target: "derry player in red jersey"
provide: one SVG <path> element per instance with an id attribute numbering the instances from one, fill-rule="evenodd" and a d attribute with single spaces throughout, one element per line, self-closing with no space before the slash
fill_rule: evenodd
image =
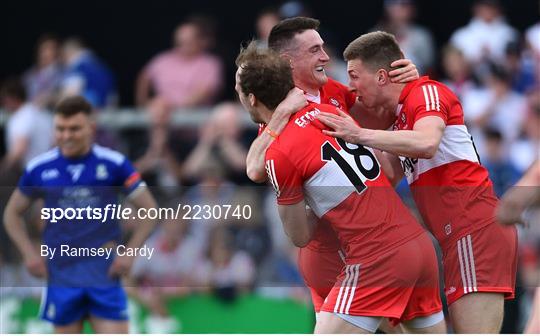
<path id="1" fill-rule="evenodd" d="M 338 114 L 336 106 L 311 103 L 294 114 L 280 136 L 273 142 L 266 154 L 266 169 L 278 196 L 278 209 L 286 232 L 295 245 L 303 247 L 310 242 L 316 221 L 307 218 L 315 216 L 335 230 L 345 250 L 345 266 L 323 304 L 315 331 L 321 333 L 351 332 L 358 333 L 375 332 L 384 316 L 401 322 L 412 332 L 444 332 L 445 328 L 438 288 L 437 262 L 431 240 L 400 200 L 382 171 L 373 150 L 324 135 L 321 130 L 325 127 L 314 117 L 323 110 Z M 241 102 L 255 122 L 268 122 L 277 106 L 294 86 L 290 64 L 270 50 L 259 50 L 253 43 L 237 57 L 236 90 Z M 306 204 L 312 208 L 308 215 Z"/>
<path id="2" fill-rule="evenodd" d="M 487 171 L 480 163 L 471 138 L 464 123 L 463 110 L 456 96 L 443 84 L 423 77 L 406 85 L 390 83 L 388 76 L 389 62 L 403 55 L 393 35 L 381 31 L 363 35 L 349 44 L 343 55 L 347 59 L 351 86 L 355 89 L 359 99 L 369 106 L 386 106 L 386 111 L 394 111 L 394 131 L 384 131 L 361 128 L 353 124 L 347 115 L 320 114 L 319 119 L 335 131 L 324 131 L 329 135 L 339 137 L 351 143 L 360 144 L 398 155 L 401 160 L 401 168 L 397 158 L 393 156 L 396 180 L 406 176 L 416 203 L 427 226 L 439 242 L 443 252 L 443 262 L 445 277 L 445 292 L 447 296 L 452 324 L 456 333 L 498 333 L 502 323 L 504 298 L 513 298 L 515 285 L 517 240 L 515 226 L 503 227 L 497 224 L 494 216 L 497 203 Z M 386 54 L 378 53 L 383 47 Z"/>
<path id="3" fill-rule="evenodd" d="M 252 181 L 263 182 L 267 179 L 264 167 L 264 158 L 267 149 L 273 141 L 275 136 L 281 132 L 289 120 L 290 113 L 295 112 L 306 104 L 306 98 L 312 102 L 332 105 L 349 112 L 365 126 L 386 128 L 391 125 L 392 120 L 382 121 L 377 118 L 370 118 L 373 114 L 364 112 L 365 108 L 356 100 L 356 96 L 344 85 L 326 76 L 324 68 L 330 60 L 324 49 L 324 43 L 317 31 L 320 21 L 311 18 L 297 17 L 282 21 L 272 28 L 269 38 L 269 48 L 277 52 L 291 63 L 294 83 L 299 89 L 292 90 L 285 102 L 276 109 L 268 126 L 264 125 L 260 129 L 259 137 L 253 142 L 247 157 L 247 174 Z M 311 242 L 304 248 L 300 249 L 299 256 L 299 267 L 305 281 L 311 292 L 315 312 L 319 312 L 323 302 L 333 286 L 336 279 L 344 265 L 340 243 L 332 229 L 325 223 L 316 226 Z M 407 60 L 399 60 L 392 66 L 399 67 L 391 73 L 395 81 L 404 82 L 419 78 L 414 64 Z"/>

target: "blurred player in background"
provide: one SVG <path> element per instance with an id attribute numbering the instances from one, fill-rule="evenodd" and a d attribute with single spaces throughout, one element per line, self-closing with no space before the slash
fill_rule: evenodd
<path id="1" fill-rule="evenodd" d="M 102 333 L 128 333 L 126 294 L 120 284 L 119 276 L 127 274 L 133 262 L 133 256 L 114 256 L 115 247 L 120 241 L 120 227 L 117 219 L 99 220 L 89 218 L 70 220 L 63 218 L 54 223 L 47 221 L 43 234 L 43 244 L 49 249 L 56 248 L 56 255 L 49 254 L 46 265 L 43 257 L 35 250 L 24 225 L 23 217 L 35 199 L 43 199 L 47 208 L 97 208 L 104 209 L 109 205 L 119 204 L 118 196 L 122 191 L 136 208 L 153 208 L 156 203 L 137 172 L 123 155 L 110 149 L 93 144 L 95 124 L 91 116 L 92 106 L 79 95 L 62 100 L 55 109 L 54 130 L 58 147 L 38 156 L 28 163 L 15 191 L 8 202 L 4 215 L 4 221 L 7 232 L 18 248 L 30 273 L 38 277 L 46 277 L 48 284 L 44 294 L 40 313 L 44 319 L 53 322 L 56 333 L 82 333 L 83 321 L 88 318 L 95 332 Z M 71 248 L 111 248 L 113 256 L 108 259 L 103 256 L 88 257 L 60 255 L 61 245 L 67 245 Z M 141 246 L 153 228 L 154 220 L 142 220 L 126 247 L 133 248 Z"/>
<path id="2" fill-rule="evenodd" d="M 405 175 L 424 221 L 442 247 L 446 291 L 453 328 L 458 333 L 499 333 L 504 313 L 504 298 L 512 298 L 514 293 L 517 259 L 517 238 L 515 226 L 504 228 L 498 225 L 494 217 L 494 212 L 497 202 L 487 170 L 481 165 L 471 137 L 464 124 L 462 107 L 456 96 L 443 84 L 423 77 L 405 85 L 391 82 L 388 74 L 391 62 L 403 56 L 398 44 L 393 35 L 381 31 L 363 35 L 349 44 L 344 53 L 348 66 L 350 80 L 360 100 L 368 106 L 384 106 L 382 118 L 386 120 L 389 115 L 395 118 L 394 131 L 373 130 L 358 127 L 346 113 L 335 114 L 323 113 L 317 117 L 335 131 L 322 131 L 326 134 L 341 138 L 350 143 L 361 144 L 400 156 L 401 162 L 394 156 L 387 155 L 393 167 L 391 174 L 397 182 Z"/>
<path id="3" fill-rule="evenodd" d="M 529 207 L 540 206 L 540 161 L 536 161 L 516 184 L 514 188 L 510 189 L 502 198 L 497 209 L 497 218 L 501 224 L 512 225 L 516 223 L 523 223 L 525 224 L 533 218 L 527 218 L 525 212 Z M 536 288 L 532 308 L 530 315 L 529 321 L 525 329 L 525 333 L 540 333 L 540 289 Z M 536 218 L 536 223 L 532 224 L 538 225 L 538 218 Z"/>
<path id="4" fill-rule="evenodd" d="M 365 108 L 356 100 L 356 96 L 344 85 L 328 77 L 325 72 L 325 67 L 329 62 L 329 58 L 324 49 L 324 42 L 317 31 L 320 23 L 315 19 L 304 17 L 296 17 L 282 21 L 271 30 L 268 42 L 269 47 L 290 63 L 295 86 L 285 101 L 277 107 L 267 126 L 263 126 L 259 136 L 250 147 L 247 159 L 247 175 L 255 182 L 262 182 L 266 181 L 265 162 L 265 154 L 267 149 L 289 121 L 290 115 L 306 105 L 306 99 L 311 102 L 332 105 L 345 111 L 349 111 L 359 120 L 372 126 L 384 128 L 390 126 L 390 122 L 385 125 L 378 118 L 370 118 L 371 113 L 366 113 Z M 335 233 L 327 224 L 322 223 L 316 227 L 312 240 L 309 245 L 299 251 L 299 267 L 305 281 L 311 292 L 315 312 L 319 312 L 324 300 L 333 286 L 337 277 L 344 265 L 344 255 Z M 408 81 L 419 77 L 414 65 L 405 59 L 392 64 L 399 68 L 391 73 L 394 81 Z"/>
<path id="5" fill-rule="evenodd" d="M 314 116 L 322 110 L 338 114 L 336 106 L 311 103 L 294 114 L 278 139 L 273 142 L 266 153 L 266 169 L 277 194 L 279 212 L 286 232 L 296 246 L 303 247 L 310 243 L 317 217 L 335 230 L 345 250 L 345 266 L 323 303 L 315 331 L 319 333 L 353 332 L 360 333 L 376 332 L 384 316 L 403 322 L 410 331 L 433 333 L 446 331 L 439 293 L 437 261 L 434 248 L 427 234 L 406 208 L 382 172 L 373 151 L 362 146 L 351 147 L 343 141 L 324 135 L 321 131 L 324 127 Z M 259 51 L 254 41 L 237 58 L 236 90 L 240 100 L 255 122 L 268 123 L 274 110 L 294 86 L 292 70 L 287 61 L 272 51 Z M 313 211 L 306 211 L 306 203 Z"/>

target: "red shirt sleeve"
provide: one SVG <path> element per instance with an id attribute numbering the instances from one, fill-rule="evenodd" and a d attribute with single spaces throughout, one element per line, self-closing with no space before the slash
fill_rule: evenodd
<path id="1" fill-rule="evenodd" d="M 422 118 L 429 116 L 436 116 L 441 118 L 447 125 L 449 114 L 449 105 L 443 90 L 434 83 L 427 83 L 415 88 L 411 95 L 411 102 L 407 104 L 410 110 L 414 112 L 413 119 L 413 125 Z"/>
<path id="2" fill-rule="evenodd" d="M 277 199 L 277 203 L 281 205 L 289 205 L 297 203 L 304 199 L 303 188 L 303 181 L 301 175 L 295 166 L 287 157 L 284 153 L 277 149 L 270 147 L 266 154 L 266 160 L 265 167 L 270 181 L 276 193 Z"/>

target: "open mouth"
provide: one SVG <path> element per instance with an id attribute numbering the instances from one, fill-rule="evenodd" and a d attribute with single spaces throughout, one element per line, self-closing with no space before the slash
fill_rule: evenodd
<path id="1" fill-rule="evenodd" d="M 318 72 L 323 73 L 325 70 L 323 66 L 319 66 L 315 68 L 315 71 Z"/>

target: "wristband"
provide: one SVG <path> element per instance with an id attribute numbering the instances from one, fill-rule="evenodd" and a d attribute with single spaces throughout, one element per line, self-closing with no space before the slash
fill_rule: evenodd
<path id="1" fill-rule="evenodd" d="M 276 133 L 267 127 L 265 128 L 265 132 L 269 134 L 273 139 L 278 139 L 276 138 L 280 135 Z"/>

